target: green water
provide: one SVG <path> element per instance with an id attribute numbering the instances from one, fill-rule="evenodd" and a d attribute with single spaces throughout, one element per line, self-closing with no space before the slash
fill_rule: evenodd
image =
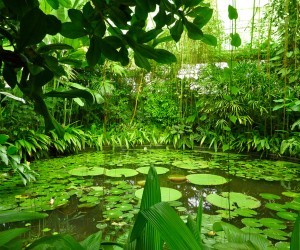
<path id="1" fill-rule="evenodd" d="M 212 244 L 216 241 L 224 240 L 224 236 L 220 235 L 213 239 L 205 234 L 212 229 L 211 222 L 223 219 L 232 223 L 241 228 L 246 226 L 242 219 L 249 218 L 255 219 L 268 218 L 274 218 L 280 220 L 284 226 L 282 232 L 290 232 L 295 216 L 300 209 L 300 193 L 299 176 L 300 165 L 295 163 L 280 161 L 261 160 L 245 155 L 216 153 L 201 151 L 181 151 L 158 149 L 136 150 L 112 152 L 100 152 L 84 153 L 73 156 L 38 161 L 30 165 L 39 174 L 36 182 L 24 188 L 17 177 L 5 177 L 1 178 L 0 203 L 0 210 L 12 209 L 17 210 L 46 211 L 49 215 L 46 219 L 25 225 L 32 229 L 25 237 L 36 238 L 54 233 L 70 233 L 78 239 L 83 239 L 88 235 L 101 229 L 106 240 L 113 240 L 124 241 L 138 211 L 139 205 L 139 200 L 135 195 L 136 190 L 140 189 L 138 182 L 145 179 L 145 175 L 134 170 L 143 167 L 153 166 L 163 168 L 167 168 L 168 172 L 159 175 L 161 187 L 165 187 L 177 190 L 181 193 L 182 197 L 175 201 L 169 201 L 184 220 L 186 215 L 195 213 L 200 197 L 204 197 L 203 207 L 205 215 L 203 229 L 203 239 Z M 211 174 L 225 177 L 228 182 L 224 184 L 214 185 L 214 179 L 207 185 L 199 185 L 188 182 L 176 183 L 170 181 L 167 177 L 174 174 L 188 175 L 195 174 Z M 253 208 L 249 199 L 235 207 L 228 214 L 228 209 L 221 208 L 209 202 L 209 198 L 220 198 L 221 192 L 239 193 L 247 195 L 256 200 Z M 273 243 L 289 241 L 290 234 L 279 234 L 264 224 L 258 227 L 248 227 L 244 230 L 260 230 L 259 233 L 265 234 Z M 24 226 L 27 222 L 1 225 L 0 229 L 6 229 L 19 226 Z M 280 199 L 264 199 L 262 193 L 267 193 L 278 195 Z M 172 199 L 172 190 L 166 189 L 165 199 Z M 52 197 L 54 198 L 53 204 L 49 204 Z M 235 212 L 242 211 L 242 215 Z"/>

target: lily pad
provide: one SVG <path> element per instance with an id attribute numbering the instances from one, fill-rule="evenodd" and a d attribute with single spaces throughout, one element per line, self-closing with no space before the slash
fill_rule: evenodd
<path id="1" fill-rule="evenodd" d="M 260 201 L 253 197 L 241 193 L 233 192 L 227 193 L 229 192 L 222 192 L 221 195 L 215 194 L 210 194 L 206 197 L 207 201 L 214 205 L 225 209 L 229 209 L 232 210 L 238 208 L 247 208 L 252 209 L 257 208 L 261 205 Z M 230 207 L 229 204 L 229 200 L 230 202 Z"/>
<path id="2" fill-rule="evenodd" d="M 78 167 L 80 168 L 76 168 L 69 170 L 68 174 L 69 173 L 70 175 L 81 176 L 92 176 L 103 175 L 106 170 L 105 168 L 99 167 Z"/>
<path id="3" fill-rule="evenodd" d="M 225 183 L 227 183 L 227 179 L 223 177 L 218 175 L 208 174 L 190 174 L 192 175 L 187 175 L 186 177 L 189 182 L 197 185 L 201 185 L 205 186 L 210 185 L 221 185 Z"/>
<path id="4" fill-rule="evenodd" d="M 161 188 L 161 195 L 162 201 L 174 201 L 180 199 L 182 196 L 181 192 L 177 190 L 172 188 L 162 187 Z M 143 189 L 139 189 L 135 192 L 136 198 L 137 196 L 140 200 L 142 197 L 144 189 L 142 188 Z"/>
<path id="5" fill-rule="evenodd" d="M 245 218 L 241 220 L 243 224 L 249 227 L 254 227 L 252 228 L 257 227 L 261 227 L 263 226 L 258 219 L 249 218 Z"/>
<path id="6" fill-rule="evenodd" d="M 283 221 L 273 218 L 262 218 L 259 220 L 261 224 L 262 224 L 266 227 L 273 229 L 285 229 L 287 227 L 284 223 Z"/>
<path id="7" fill-rule="evenodd" d="M 185 175 L 177 174 L 171 174 L 173 175 L 169 175 L 168 178 L 169 180 L 176 183 L 180 183 L 185 182 L 187 178 L 186 177 Z"/>
<path id="8" fill-rule="evenodd" d="M 137 181 L 137 184 L 142 187 L 145 186 L 146 180 L 139 180 L 141 181 Z"/>
<path id="9" fill-rule="evenodd" d="M 264 232 L 263 233 L 269 237 L 270 238 L 277 240 L 286 240 L 288 235 L 287 233 L 281 230 L 275 229 L 266 229 L 262 231 Z"/>
<path id="10" fill-rule="evenodd" d="M 105 175 L 111 177 L 131 177 L 139 174 L 138 173 L 137 171 L 133 169 L 124 168 L 121 168 L 117 169 L 110 169 L 105 172 Z"/>
<path id="11" fill-rule="evenodd" d="M 287 192 L 282 192 L 282 194 L 288 197 L 295 198 L 300 197 L 300 193 L 296 193 L 291 191 L 285 191 Z"/>
<path id="12" fill-rule="evenodd" d="M 208 162 L 204 161 L 196 161 L 189 159 L 184 159 L 186 160 L 179 161 L 175 161 L 171 164 L 179 168 L 191 170 L 195 169 L 199 169 L 208 168 Z"/>
<path id="13" fill-rule="evenodd" d="M 269 200 L 271 200 L 280 199 L 281 197 L 277 195 L 269 193 L 260 193 L 262 194 L 258 194 L 263 198 Z"/>
<path id="14" fill-rule="evenodd" d="M 297 217 L 297 214 L 292 212 L 288 212 L 284 211 L 285 212 L 278 212 L 276 213 L 278 217 L 282 218 L 286 220 L 288 220 L 295 221 Z"/>
<path id="15" fill-rule="evenodd" d="M 281 212 L 286 210 L 285 207 L 285 205 L 277 203 L 267 203 L 265 206 L 270 209 L 276 211 L 281 211 Z"/>
<path id="16" fill-rule="evenodd" d="M 130 204 L 122 203 L 117 205 L 116 204 L 116 208 L 117 208 L 122 211 L 128 211 L 133 209 L 133 206 Z"/>
<path id="17" fill-rule="evenodd" d="M 121 197 L 120 199 L 120 196 L 108 196 L 104 198 L 106 199 L 105 200 L 109 202 L 115 202 L 120 201 Z"/>
<path id="18" fill-rule="evenodd" d="M 246 208 L 238 208 L 234 210 L 235 213 L 241 216 L 246 217 L 252 217 L 258 214 L 257 213 L 255 210 L 254 210 Z"/>
<path id="19" fill-rule="evenodd" d="M 168 168 L 162 167 L 155 167 L 157 174 L 164 174 L 168 172 L 169 170 Z M 141 173 L 144 174 L 148 174 L 149 168 L 151 167 L 139 167 L 141 168 L 137 168 L 136 170 Z"/>
<path id="20" fill-rule="evenodd" d="M 108 210 L 104 212 L 103 211 L 103 215 L 105 218 L 112 219 L 117 219 L 121 217 L 123 213 L 120 209 L 110 209 L 112 210 Z"/>
<path id="21" fill-rule="evenodd" d="M 243 231 L 248 234 L 250 233 L 259 234 L 263 232 L 264 231 L 258 228 L 249 227 L 245 227 L 241 229 Z"/>
<path id="22" fill-rule="evenodd" d="M 280 250 L 290 250 L 290 243 L 288 242 L 277 242 L 275 245 L 276 248 Z"/>
<path id="23" fill-rule="evenodd" d="M 284 206 L 284 207 L 298 211 L 300 211 L 300 200 L 296 199 L 290 202 L 286 202 Z"/>

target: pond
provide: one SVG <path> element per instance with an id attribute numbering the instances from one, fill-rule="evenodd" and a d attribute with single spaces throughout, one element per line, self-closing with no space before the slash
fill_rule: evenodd
<path id="1" fill-rule="evenodd" d="M 277 249 L 289 249 L 290 234 L 293 224 L 300 209 L 300 164 L 289 162 L 256 159 L 247 155 L 209 152 L 210 151 L 188 150 L 183 151 L 162 149 L 146 149 L 140 149 L 111 152 L 91 152 L 65 157 L 37 161 L 31 164 L 31 168 L 38 173 L 37 181 L 26 187 L 22 186 L 20 180 L 16 177 L 8 177 L 2 176 L 0 195 L 0 211 L 11 209 L 19 211 L 46 211 L 50 215 L 45 219 L 35 222 L 28 222 L 0 225 L 0 230 L 24 225 L 31 228 L 26 237 L 33 239 L 46 235 L 60 233 L 68 233 L 80 240 L 100 229 L 103 233 L 103 240 L 124 242 L 138 212 L 143 182 L 150 165 L 155 166 L 159 175 L 163 201 L 169 201 L 184 221 L 188 214 L 195 214 L 201 196 L 203 200 L 203 225 L 202 230 L 204 243 L 212 246 L 217 242 L 224 242 L 224 235 L 209 236 L 208 232 L 212 231 L 212 225 L 215 221 L 226 220 L 248 232 L 261 233 L 267 237 Z"/>

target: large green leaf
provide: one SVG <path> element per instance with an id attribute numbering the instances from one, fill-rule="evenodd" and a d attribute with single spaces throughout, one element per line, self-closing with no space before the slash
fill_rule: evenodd
<path id="1" fill-rule="evenodd" d="M 8 140 L 9 136 L 5 134 L 0 134 L 0 144 L 2 144 L 6 142 Z"/>
<path id="2" fill-rule="evenodd" d="M 300 216 L 299 214 L 294 224 L 294 227 L 292 232 L 290 248 L 292 250 L 296 250 L 300 249 Z"/>
<path id="3" fill-rule="evenodd" d="M 181 192 L 175 189 L 166 187 L 162 187 L 160 188 L 161 192 L 161 200 L 164 201 L 172 201 L 180 199 L 182 196 Z M 139 198 L 141 198 L 143 194 L 144 190 L 144 188 L 140 189 L 139 189 L 135 192 L 135 196 Z"/>
<path id="4" fill-rule="evenodd" d="M 163 49 L 155 49 L 155 51 L 159 56 L 154 60 L 156 61 L 163 64 L 168 64 L 176 62 L 177 60 L 175 56 L 175 55 L 168 51 Z"/>
<path id="5" fill-rule="evenodd" d="M 135 63 L 138 67 L 146 69 L 148 71 L 152 70 L 151 69 L 151 66 L 147 58 L 144 57 L 139 53 L 135 51 L 134 54 L 134 59 Z"/>
<path id="6" fill-rule="evenodd" d="M 203 186 L 210 185 L 221 185 L 227 183 L 228 181 L 227 179 L 221 176 L 209 174 L 191 174 L 186 176 L 189 182 L 198 185 L 205 185 Z"/>
<path id="7" fill-rule="evenodd" d="M 238 13 L 236 8 L 231 5 L 228 5 L 228 16 L 230 20 L 237 19 L 238 17 Z"/>
<path id="8" fill-rule="evenodd" d="M 85 248 L 78 243 L 72 236 L 68 235 L 54 235 L 50 236 L 46 236 L 39 239 L 35 241 L 27 248 L 25 249 L 30 250 L 42 250 L 46 249 L 65 250 L 75 250 L 73 249 L 80 250 L 85 250 Z"/>
<path id="9" fill-rule="evenodd" d="M 84 240 L 80 242 L 81 246 L 83 246 L 85 250 L 91 250 L 100 249 L 102 234 L 102 232 L 100 231 L 98 232 L 93 234 L 89 236 Z"/>
<path id="10" fill-rule="evenodd" d="M 232 33 L 230 34 L 231 40 L 231 45 L 235 47 L 239 47 L 241 45 L 241 41 L 242 42 L 240 37 L 238 33 L 234 33 L 233 35 Z"/>
<path id="11" fill-rule="evenodd" d="M 42 219 L 48 216 L 48 214 L 35 212 L 17 211 L 0 211 L 0 223 L 4 223 L 22 221 L 39 219 Z"/>
<path id="12" fill-rule="evenodd" d="M 38 8 L 34 8 L 31 10 L 21 19 L 20 24 L 20 33 L 19 42 L 18 44 L 19 48 L 23 48 L 29 45 L 33 45 L 38 43 L 42 41 L 46 34 L 47 24 L 47 18 L 45 14 Z"/>
<path id="13" fill-rule="evenodd" d="M 213 226 L 214 231 L 218 232 L 219 231 L 224 231 L 227 238 L 228 242 L 233 243 L 245 243 L 250 242 L 255 248 L 253 249 L 266 249 L 269 245 L 269 241 L 263 236 L 258 234 L 248 233 L 243 232 L 243 231 L 236 227 L 228 223 L 222 222 L 215 222 Z"/>
<path id="14" fill-rule="evenodd" d="M 88 50 L 86 54 L 86 58 L 89 65 L 90 66 L 92 67 L 96 65 L 99 61 L 101 57 L 101 43 L 100 45 L 101 38 L 97 36 L 92 36 L 90 39 L 90 45 Z"/>
<path id="15" fill-rule="evenodd" d="M 59 1 L 57 0 L 46 0 L 49 5 L 54 9 L 58 9 L 59 7 Z"/>
<path id="16" fill-rule="evenodd" d="M 190 13 L 189 11 L 188 16 L 195 17 L 193 23 L 198 26 L 198 28 L 202 29 L 209 21 L 211 18 L 213 14 L 213 9 L 206 7 L 200 7 L 201 6 L 194 8 Z"/>
<path id="17" fill-rule="evenodd" d="M 12 240 L 13 240 L 17 237 L 26 232 L 30 230 L 27 228 L 17 228 L 13 229 L 7 230 L 0 232 L 0 248 L 2 249 L 7 249 L 5 248 L 1 248 L 3 246 L 8 243 Z"/>
<path id="18" fill-rule="evenodd" d="M 197 250 L 201 249 L 200 242 L 198 242 L 187 226 L 183 222 L 179 216 L 178 216 L 174 210 L 169 204 L 165 202 L 161 202 L 152 206 L 148 209 L 140 211 L 141 213 L 147 221 L 149 223 L 155 228 L 157 229 L 161 236 L 168 246 L 172 249 L 178 250 L 185 249 L 191 249 Z"/>
<path id="19" fill-rule="evenodd" d="M 170 31 L 171 35 L 175 42 L 178 42 L 180 39 L 183 32 L 183 24 L 181 20 L 177 20 L 173 26 L 174 27 L 171 27 Z"/>
<path id="20" fill-rule="evenodd" d="M 69 22 L 67 22 L 62 24 L 62 27 L 60 32 L 64 37 L 74 39 L 82 37 L 86 35 L 87 35 L 87 33 L 81 24 L 77 23 Z"/>
<path id="21" fill-rule="evenodd" d="M 207 34 L 203 34 L 203 36 L 201 40 L 203 42 L 209 45 L 213 46 L 217 46 L 217 38 L 215 36 Z"/>
<path id="22" fill-rule="evenodd" d="M 191 22 L 186 20 L 184 23 L 185 26 L 188 32 L 188 36 L 190 39 L 197 40 L 201 40 L 203 37 L 203 33 L 199 27 L 195 24 Z"/>
<path id="23" fill-rule="evenodd" d="M 140 212 L 136 220 L 129 239 L 130 242 L 136 240 L 136 249 L 145 249 L 162 250 L 162 240 L 158 231 L 150 224 L 146 222 L 143 216 Z M 140 211 L 147 209 L 161 201 L 161 195 L 159 183 L 158 176 L 154 167 L 150 167 L 146 180 L 145 186 L 141 202 Z M 132 243 L 129 243 L 131 247 Z"/>

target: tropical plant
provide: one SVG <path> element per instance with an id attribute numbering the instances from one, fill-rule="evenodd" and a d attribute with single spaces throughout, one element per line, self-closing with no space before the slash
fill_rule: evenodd
<path id="1" fill-rule="evenodd" d="M 60 135 L 64 132 L 48 109 L 44 99 L 46 97 L 76 98 L 81 97 L 91 102 L 97 101 L 95 97 L 90 91 L 72 86 L 69 90 L 59 92 L 55 91 L 45 93 L 44 86 L 56 77 L 60 77 L 66 73 L 62 65 L 75 63 L 69 57 L 57 57 L 56 52 L 71 50 L 73 44 L 72 40 L 76 39 L 83 46 L 87 46 L 89 50 L 85 54 L 88 65 L 93 68 L 96 64 L 102 64 L 106 59 L 119 62 L 123 65 L 129 64 L 129 47 L 134 53 L 134 59 L 137 66 L 150 70 L 149 58 L 161 63 L 171 63 L 176 61 L 175 56 L 166 50 L 154 48 L 160 41 L 155 39 L 167 26 L 170 31 L 170 37 L 177 42 L 181 37 L 184 27 L 187 29 L 189 38 L 208 42 L 213 38 L 211 35 L 203 34 L 202 29 L 212 16 L 204 14 L 212 11 L 201 1 L 176 1 L 172 2 L 161 0 L 150 2 L 133 1 L 85 1 L 78 5 L 78 1 L 42 1 L 42 5 L 36 0 L 22 1 L 1 0 L 1 57 L 3 64 L 2 75 L 11 88 L 17 87 L 23 92 L 24 96 L 33 103 L 37 112 L 44 117 L 46 131 L 56 129 Z M 46 44 L 42 42 L 46 36 L 51 37 L 59 36 L 59 34 L 71 40 L 69 44 L 60 43 Z M 147 25 L 148 14 L 156 10 L 159 5 L 159 11 L 154 17 L 155 26 L 148 30 L 146 29 Z M 67 9 L 69 19 L 66 23 L 65 15 L 54 15 L 48 12 L 50 7 L 62 13 Z M 48 5 L 48 8 L 40 8 L 43 5 Z"/>
<path id="2" fill-rule="evenodd" d="M 8 142 L 9 136 L 8 136 L 4 134 L 0 134 L 0 167 L 6 169 L 3 167 L 9 167 L 13 170 L 12 171 L 18 174 L 20 174 L 19 175 L 25 186 L 29 181 L 35 180 L 35 175 L 34 171 L 31 170 L 29 164 L 31 163 L 21 163 L 21 157 L 18 152 L 18 148 L 12 144 Z M 7 169 L 7 173 L 11 170 Z"/>

